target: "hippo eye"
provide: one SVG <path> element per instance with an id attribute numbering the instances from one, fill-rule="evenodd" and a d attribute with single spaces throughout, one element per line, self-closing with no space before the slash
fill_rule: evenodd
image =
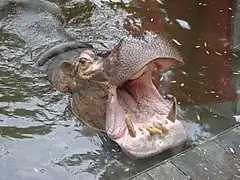
<path id="1" fill-rule="evenodd" d="M 85 58 L 80 58 L 79 61 L 79 63 L 83 66 L 87 64 L 88 60 Z"/>
<path id="2" fill-rule="evenodd" d="M 86 58 L 82 57 L 81 59 L 80 57 L 78 63 L 79 61 L 79 67 L 82 72 L 86 71 L 91 65 L 92 64 L 90 60 Z"/>

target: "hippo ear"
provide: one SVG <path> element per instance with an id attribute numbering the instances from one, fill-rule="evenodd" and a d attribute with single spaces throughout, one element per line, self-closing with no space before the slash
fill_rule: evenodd
<path id="1" fill-rule="evenodd" d="M 73 71 L 74 73 L 75 66 L 72 62 L 66 61 L 62 61 L 61 64 L 61 69 L 64 74 L 68 76 L 73 76 Z"/>

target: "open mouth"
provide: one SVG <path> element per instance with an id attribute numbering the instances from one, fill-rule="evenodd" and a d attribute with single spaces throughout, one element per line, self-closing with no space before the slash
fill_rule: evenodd
<path id="1" fill-rule="evenodd" d="M 80 58 L 78 71 L 77 85 L 77 89 L 85 88 L 83 93 L 79 96 L 79 91 L 74 101 L 76 110 L 87 123 L 93 126 L 104 121 L 104 125 L 101 126 L 110 138 L 118 144 L 124 152 L 138 158 L 143 158 L 155 155 L 180 144 L 186 141 L 187 137 L 187 132 L 181 122 L 176 119 L 176 99 L 173 97 L 172 103 L 167 102 L 161 95 L 156 88 L 152 80 L 152 75 L 155 70 L 164 72 L 168 70 L 172 67 L 176 68 L 183 65 L 184 63 L 181 57 L 173 47 L 161 36 L 152 36 L 142 39 L 136 39 L 131 37 L 121 41 L 111 52 L 109 56 L 102 61 L 94 61 L 90 54 L 85 57 L 93 61 L 89 61 Z M 75 70 L 75 65 L 68 63 L 62 65 L 62 70 L 70 74 L 71 70 Z M 101 91 L 104 98 L 97 96 Z M 89 107 L 95 108 L 95 110 L 90 112 Z M 95 97 L 89 100 L 88 96 Z M 81 86 L 85 83 L 86 87 Z M 97 118 L 100 115 L 102 119 Z M 81 97 L 78 101 L 77 97 Z"/>
<path id="2" fill-rule="evenodd" d="M 180 121 L 176 119 L 177 112 L 176 111 L 176 100 L 173 96 L 172 104 L 163 98 L 154 85 L 152 79 L 152 74 L 154 70 L 161 69 L 163 63 L 161 59 L 153 60 L 145 66 L 139 71 L 132 76 L 120 86 L 116 88 L 113 87 L 110 91 L 109 95 L 106 119 L 106 131 L 109 137 L 119 144 L 122 149 L 126 154 L 140 158 L 148 157 L 159 153 L 165 150 L 178 145 L 185 141 L 187 138 L 187 133 L 184 127 Z"/>
<path id="3" fill-rule="evenodd" d="M 175 122 L 176 116 L 176 101 L 174 97 L 173 98 L 172 105 L 165 100 L 160 94 L 153 83 L 152 78 L 152 71 L 161 69 L 162 65 L 162 60 L 157 59 L 151 62 L 145 66 L 139 71 L 132 76 L 125 82 L 120 86 L 113 90 L 111 96 L 115 96 L 114 99 L 114 103 L 111 101 L 109 101 L 109 110 L 107 114 L 107 118 L 111 118 L 111 120 L 107 120 L 105 121 L 114 123 L 119 124 L 126 125 L 129 135 L 133 138 L 137 136 L 136 132 L 142 128 L 148 129 L 150 134 L 159 134 L 163 133 L 163 128 L 158 129 L 153 125 L 157 123 L 164 126 L 169 121 Z M 126 128 L 122 127 L 116 127 L 120 130 L 112 129 L 112 130 L 107 128 L 109 135 L 113 136 L 114 139 L 121 137 L 126 132 Z M 114 132 L 112 135 L 111 131 Z M 108 122 L 106 125 L 108 126 Z"/>

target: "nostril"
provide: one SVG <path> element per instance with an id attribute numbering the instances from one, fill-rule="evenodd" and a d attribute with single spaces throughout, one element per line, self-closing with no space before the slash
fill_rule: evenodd
<path id="1" fill-rule="evenodd" d="M 92 58 L 96 57 L 95 56 L 94 52 L 90 50 L 85 50 L 84 53 L 85 53 Z"/>

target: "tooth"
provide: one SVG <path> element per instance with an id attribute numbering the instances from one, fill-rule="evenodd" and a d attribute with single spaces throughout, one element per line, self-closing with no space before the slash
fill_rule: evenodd
<path id="1" fill-rule="evenodd" d="M 168 114 L 167 119 L 172 120 L 170 121 L 175 122 L 177 114 L 177 102 L 175 97 L 172 97 L 173 101 L 173 103 L 171 109 Z"/>
<path id="2" fill-rule="evenodd" d="M 167 133 L 169 130 L 169 128 L 165 125 L 161 123 L 153 123 L 153 126 L 158 129 L 160 129 L 163 133 Z"/>
<path id="3" fill-rule="evenodd" d="M 136 132 L 133 125 L 132 121 L 128 115 L 126 113 L 125 118 L 125 120 L 127 127 L 129 133 L 131 137 L 136 137 Z"/>
<path id="4" fill-rule="evenodd" d="M 162 131 L 159 129 L 153 126 L 147 125 L 143 125 L 143 129 L 144 128 L 152 135 L 158 134 L 162 134 Z"/>

